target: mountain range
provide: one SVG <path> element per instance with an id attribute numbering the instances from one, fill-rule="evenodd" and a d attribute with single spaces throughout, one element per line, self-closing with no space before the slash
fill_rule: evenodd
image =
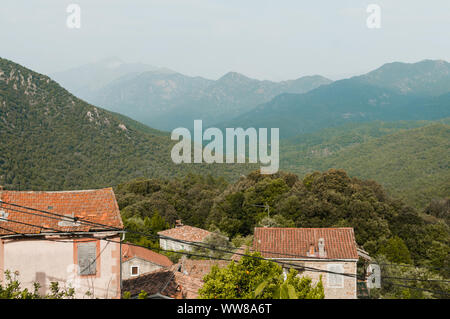
<path id="1" fill-rule="evenodd" d="M 171 160 L 170 153 L 173 143 L 167 133 L 157 131 L 122 115 L 110 112 L 87 103 L 73 95 L 47 76 L 32 71 L 11 61 L 0 58 L 0 184 L 9 189 L 61 190 L 66 189 L 93 188 L 115 185 L 123 181 L 142 176 L 150 177 L 175 176 L 185 175 L 190 172 L 219 175 L 236 179 L 247 167 L 241 165 L 238 169 L 231 165 L 175 165 Z"/>
<path id="2" fill-rule="evenodd" d="M 442 61 L 425 60 L 417 63 L 390 63 L 362 76 L 331 82 L 321 77 L 312 77 L 278 83 L 250 79 L 237 73 L 230 73 L 216 81 L 186 76 L 167 70 L 138 72 L 112 75 L 109 84 L 93 91 L 106 92 L 108 87 L 116 86 L 119 93 L 121 83 L 130 96 L 125 99 L 133 109 L 140 90 L 153 93 L 146 97 L 168 102 L 160 107 L 158 120 L 164 118 L 174 126 L 194 119 L 195 113 L 188 102 L 197 99 L 207 105 L 211 99 L 217 101 L 210 114 L 211 122 L 225 119 L 215 107 L 221 105 L 225 113 L 233 114 L 259 98 L 267 99 L 278 91 L 305 90 L 305 94 L 283 93 L 276 96 L 270 101 L 251 108 L 248 112 L 228 121 L 229 127 L 248 126 L 279 127 L 283 137 L 280 150 L 280 168 L 302 175 L 318 169 L 344 168 L 353 176 L 374 179 L 382 184 L 394 195 L 404 199 L 413 206 L 422 207 L 434 197 L 441 198 L 450 194 L 449 157 L 449 139 L 450 96 L 449 63 Z M 54 190 L 110 186 L 137 177 L 161 177 L 182 176 L 191 172 L 219 176 L 233 180 L 260 166 L 245 164 L 174 165 L 170 159 L 171 141 L 168 133 L 155 129 L 125 115 L 95 106 L 73 95 L 49 77 L 32 71 L 6 59 L 0 59 L 0 184 L 10 189 L 41 189 Z M 101 68 L 85 71 L 103 75 Z M 119 66 L 112 60 L 103 66 Z M 149 90 L 148 83 L 161 83 Z M 261 88 L 260 94 L 252 94 Z"/>
<path id="3" fill-rule="evenodd" d="M 276 96 L 283 93 L 303 93 L 333 81 L 321 76 L 306 76 L 293 80 L 279 82 L 263 81 L 249 78 L 236 72 L 229 72 L 217 80 L 211 80 L 201 77 L 192 77 L 165 69 L 156 69 L 146 66 L 142 66 L 141 70 L 137 72 L 138 64 L 121 64 L 117 62 L 110 62 L 106 63 L 101 61 L 97 64 L 84 66 L 53 75 L 65 88 L 81 98 L 91 103 L 128 116 L 152 127 L 163 130 L 171 130 L 177 127 L 186 127 L 191 128 L 195 119 L 202 119 L 205 125 L 212 125 L 219 121 L 230 119 L 239 115 L 262 103 L 267 102 Z M 95 80 L 93 85 L 82 85 L 78 80 L 83 80 L 94 71 L 96 76 L 90 76 L 90 79 L 100 78 L 104 79 L 109 78 L 109 82 Z M 114 68 L 106 67 L 113 64 L 118 66 Z"/>
<path id="4" fill-rule="evenodd" d="M 127 63 L 116 57 L 110 57 L 102 60 L 66 70 L 60 72 L 56 72 L 48 75 L 62 86 L 69 89 L 71 93 L 80 98 L 88 100 L 90 96 L 99 89 L 119 78 L 138 74 L 149 71 L 169 74 L 174 72 L 166 68 L 161 68 L 141 63 Z"/>
<path id="5" fill-rule="evenodd" d="M 425 60 L 414 64 L 401 63 L 397 62 L 385 65 L 367 74 L 333 82 L 315 89 L 303 94 L 282 94 L 238 117 L 221 123 L 218 127 L 279 127 L 281 137 L 287 137 L 317 131 L 323 128 L 342 125 L 351 122 L 367 122 L 377 120 L 387 121 L 408 120 L 433 120 L 450 116 L 450 63 L 443 61 Z"/>

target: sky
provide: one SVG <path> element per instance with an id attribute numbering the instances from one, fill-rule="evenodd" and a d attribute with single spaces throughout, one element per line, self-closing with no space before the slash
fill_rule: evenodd
<path id="1" fill-rule="evenodd" d="M 292 79 L 307 75 L 319 74 L 335 80 L 370 71 L 386 63 L 395 61 L 416 62 L 425 59 L 440 59 L 450 61 L 450 0 L 385 0 L 328 0 L 307 1 L 297 0 L 115 0 L 0 0 L 0 56 L 14 61 L 41 73 L 48 74 L 111 57 L 118 57 L 127 62 L 140 62 L 159 67 L 165 67 L 187 75 L 217 79 L 231 70 L 257 79 L 278 81 Z M 66 21 L 69 15 L 66 11 L 68 5 L 74 3 L 80 5 L 81 28 L 67 28 Z M 366 22 L 370 14 L 366 10 L 369 4 L 380 5 L 380 28 L 368 28 Z"/>

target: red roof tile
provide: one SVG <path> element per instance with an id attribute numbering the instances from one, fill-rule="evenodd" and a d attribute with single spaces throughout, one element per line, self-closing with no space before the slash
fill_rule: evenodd
<path id="1" fill-rule="evenodd" d="M 212 266 L 216 265 L 220 268 L 226 267 L 229 263 L 228 261 L 220 260 L 201 260 L 183 259 L 181 264 L 182 268 L 181 271 L 187 275 L 198 279 L 203 280 L 204 276 L 210 273 Z"/>
<path id="2" fill-rule="evenodd" d="M 206 230 L 190 226 L 185 225 L 158 232 L 159 236 L 160 235 L 173 238 L 175 239 L 196 242 L 202 242 L 206 237 L 212 233 Z"/>
<path id="3" fill-rule="evenodd" d="M 169 267 L 173 265 L 173 264 L 168 257 L 145 248 L 126 244 L 122 244 L 122 250 L 123 262 L 127 261 L 135 257 L 137 257 L 164 267 Z"/>
<path id="4" fill-rule="evenodd" d="M 150 296 L 157 294 L 165 295 L 166 296 L 177 299 L 185 298 L 190 299 L 196 299 L 198 296 L 198 290 L 202 287 L 203 283 L 201 280 L 188 276 L 174 269 L 162 269 L 143 274 L 135 278 L 129 279 L 123 281 L 123 292 L 130 292 L 132 296 L 136 296 L 143 290 Z"/>
<path id="5" fill-rule="evenodd" d="M 265 258 L 308 258 L 308 254 L 311 244 L 313 244 L 315 252 L 318 252 L 318 241 L 320 237 L 324 239 L 326 258 L 343 259 L 358 259 L 358 255 L 353 228 L 255 228 L 254 234 L 253 249 L 260 252 Z"/>
<path id="6" fill-rule="evenodd" d="M 8 221 L 0 220 L 0 226 L 19 233 L 30 234 L 35 234 L 52 232 L 52 230 L 29 226 L 20 223 L 20 222 L 54 229 L 61 231 L 68 231 L 84 232 L 101 229 L 101 226 L 89 225 L 81 223 L 77 226 L 67 220 L 56 217 L 56 219 L 49 218 L 43 216 L 53 216 L 27 209 L 5 204 L 9 203 L 46 211 L 61 215 L 77 217 L 81 219 L 110 226 L 116 228 L 123 229 L 123 225 L 118 205 L 112 188 L 106 188 L 95 190 L 63 191 L 52 192 L 36 191 L 0 191 L 0 212 L 3 211 L 7 214 Z M 0 228 L 0 236 L 14 234 L 1 228 Z M 28 213 L 39 214 L 34 215 Z"/>

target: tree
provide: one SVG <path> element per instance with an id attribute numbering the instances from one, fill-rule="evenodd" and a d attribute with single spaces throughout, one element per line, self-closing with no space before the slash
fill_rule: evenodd
<path id="1" fill-rule="evenodd" d="M 199 291 L 200 298 L 205 299 L 248 299 L 255 298 L 262 299 L 287 298 L 293 297 L 302 298 L 320 299 L 324 297 L 323 292 L 323 287 L 321 281 L 315 286 L 311 285 L 311 278 L 299 278 L 297 271 L 291 269 L 284 281 L 284 277 L 282 267 L 273 261 L 262 259 L 260 254 L 256 252 L 251 254 L 247 250 L 246 255 L 242 257 L 237 263 L 233 261 L 225 268 L 220 268 L 214 265 L 210 273 L 203 278 L 205 283 Z"/>
<path id="2" fill-rule="evenodd" d="M 74 288 L 61 289 L 58 282 L 51 282 L 50 293 L 46 295 L 40 295 L 39 292 L 40 287 L 39 283 L 33 283 L 33 292 L 26 288 L 22 289 L 20 285 L 19 278 L 19 272 L 12 272 L 8 270 L 4 271 L 5 277 L 5 283 L 0 284 L 0 299 L 61 299 L 66 298 L 70 299 L 74 298 L 75 292 Z"/>
<path id="3" fill-rule="evenodd" d="M 217 229 L 205 238 L 202 243 L 206 247 L 200 247 L 201 243 L 199 246 L 194 246 L 193 251 L 194 254 L 206 255 L 212 258 L 222 258 L 229 254 L 223 251 L 231 251 L 233 248 L 227 237 L 223 234 Z M 195 259 L 195 255 L 191 257 Z"/>
<path id="4" fill-rule="evenodd" d="M 397 236 L 394 236 L 388 240 L 386 245 L 382 247 L 379 251 L 379 253 L 387 257 L 390 262 L 411 264 L 411 258 L 410 253 L 406 245 L 402 239 Z"/>
<path id="5" fill-rule="evenodd" d="M 311 284 L 312 280 L 308 277 L 299 277 L 297 271 L 293 269 L 290 269 L 289 273 L 281 275 L 278 279 L 277 286 L 274 291 L 272 299 L 324 299 L 324 291 L 322 281 L 322 276 L 320 276 L 320 280 L 317 284 L 316 287 L 311 289 Z M 259 284 L 254 293 L 254 297 L 258 297 L 264 290 L 265 287 L 269 284 L 270 280 L 266 280 Z"/>
<path id="6" fill-rule="evenodd" d="M 380 265 L 381 275 L 381 288 L 375 288 L 370 290 L 370 298 L 403 299 L 418 299 L 447 298 L 450 293 L 450 283 L 443 277 L 427 268 L 421 267 L 415 267 L 410 265 L 391 263 L 384 255 L 379 255 L 373 262 Z"/>

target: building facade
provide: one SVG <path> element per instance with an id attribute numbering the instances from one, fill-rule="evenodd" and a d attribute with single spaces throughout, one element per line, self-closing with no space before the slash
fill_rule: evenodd
<path id="1" fill-rule="evenodd" d="M 96 190 L 49 192 L 0 191 L 0 279 L 3 283 L 5 276 L 4 271 L 17 272 L 21 287 L 33 290 L 33 283 L 39 283 L 41 295 L 49 293 L 52 282 L 58 282 L 60 288 L 75 288 L 75 298 L 121 298 L 121 246 L 120 241 L 123 231 L 123 226 L 118 206 L 112 188 Z"/>
<path id="2" fill-rule="evenodd" d="M 354 235 L 353 228 L 255 228 L 253 249 L 260 252 L 266 258 L 290 265 L 283 266 L 285 272 L 295 264 L 300 276 L 306 276 L 312 279 L 312 283 L 316 284 L 321 278 L 324 289 L 325 299 L 355 299 L 357 295 L 357 262 L 359 258 Z"/>
<path id="3" fill-rule="evenodd" d="M 149 249 L 128 244 L 122 244 L 122 280 L 126 280 L 132 278 L 151 272 L 158 270 L 165 269 L 171 267 L 173 264 L 168 257 L 157 253 Z"/>
<path id="4" fill-rule="evenodd" d="M 180 220 L 177 220 L 174 228 L 168 229 L 157 233 L 160 237 L 160 247 L 165 250 L 182 251 L 192 251 L 195 247 L 195 245 L 189 244 L 189 242 L 200 243 L 204 242 L 208 237 L 208 236 L 212 236 L 213 233 L 203 229 L 195 227 L 182 224 Z"/>

